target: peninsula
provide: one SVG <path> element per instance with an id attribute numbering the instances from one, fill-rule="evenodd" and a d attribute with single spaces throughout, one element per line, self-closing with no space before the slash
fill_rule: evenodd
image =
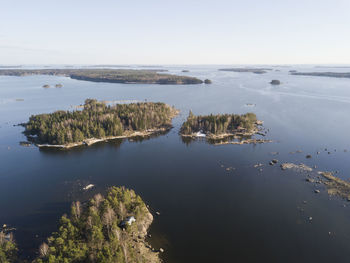
<path id="1" fill-rule="evenodd" d="M 247 113 L 242 115 L 234 114 L 224 114 L 200 116 L 196 116 L 190 111 L 189 115 L 187 119 L 183 124 L 181 128 L 180 133 L 183 137 L 205 137 L 211 140 L 220 140 L 225 138 L 251 136 L 259 132 L 258 126 L 263 124 L 262 122 L 257 120 L 255 113 Z M 253 141 L 257 142 L 259 141 L 253 140 L 251 141 L 253 144 Z M 249 143 L 250 141 L 247 141 L 243 143 Z M 242 143 L 236 143 L 239 144 L 244 144 Z"/>
<path id="2" fill-rule="evenodd" d="M 219 69 L 219 71 L 224 71 L 239 72 L 243 73 L 245 72 L 249 72 L 257 74 L 262 74 L 267 73 L 268 70 L 273 70 L 270 68 L 222 68 L 224 69 Z"/>
<path id="3" fill-rule="evenodd" d="M 345 73 L 337 72 L 291 72 L 290 70 L 291 75 L 309 76 L 316 76 L 325 77 L 342 78 L 350 78 L 350 72 L 343 72 Z"/>
<path id="4" fill-rule="evenodd" d="M 86 68 L 82 69 L 35 69 L 31 70 L 23 69 L 6 69 L 0 70 L 0 75 L 15 76 L 40 75 L 46 75 L 63 76 L 78 80 L 82 80 L 96 82 L 123 83 L 154 84 L 170 84 L 174 85 L 195 84 L 202 84 L 204 81 L 194 77 L 173 75 L 171 74 L 159 73 L 159 70 L 143 69 L 144 70 L 121 69 L 89 69 Z"/>
<path id="5" fill-rule="evenodd" d="M 172 118 L 179 113 L 176 109 L 164 103 L 151 103 L 153 102 L 108 105 L 93 99 L 86 99 L 82 110 L 70 111 L 58 111 L 48 114 L 42 114 L 30 116 L 28 123 L 24 124 L 25 130 L 25 135 L 39 147 L 50 147 L 69 148 L 81 145 L 90 145 L 97 142 L 111 139 L 132 137 L 139 136 L 147 136 L 158 133 L 167 131 L 172 127 L 171 122 Z"/>

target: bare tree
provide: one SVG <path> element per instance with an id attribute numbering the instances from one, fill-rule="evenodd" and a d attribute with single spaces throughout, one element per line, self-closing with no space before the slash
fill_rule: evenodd
<path id="1" fill-rule="evenodd" d="M 47 257 L 49 251 L 49 247 L 45 242 L 41 244 L 39 248 L 39 250 L 40 256 L 44 258 Z"/>
<path id="2" fill-rule="evenodd" d="M 115 219 L 115 213 L 113 209 L 109 207 L 108 207 L 106 211 L 103 216 L 103 224 L 107 226 L 108 236 L 110 233 L 110 231 L 112 226 Z"/>
<path id="3" fill-rule="evenodd" d="M 95 204 L 98 209 L 100 205 L 100 204 L 104 199 L 102 195 L 100 194 L 96 194 L 94 197 Z"/>

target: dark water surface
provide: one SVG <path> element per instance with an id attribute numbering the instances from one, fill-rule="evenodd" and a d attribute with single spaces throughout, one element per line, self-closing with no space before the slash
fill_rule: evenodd
<path id="1" fill-rule="evenodd" d="M 269 166 L 268 162 L 275 157 L 281 162 L 305 163 L 320 170 L 339 170 L 338 177 L 349 179 L 350 161 L 350 150 L 349 132 L 350 128 L 350 80 L 320 77 L 290 76 L 288 70 L 303 68 L 282 67 L 262 75 L 216 71 L 224 66 L 208 67 L 166 67 L 173 73 L 212 79 L 213 85 L 194 85 L 174 86 L 95 83 L 54 76 L 0 77 L 0 224 L 8 224 L 17 228 L 15 237 L 24 254 L 32 257 L 34 249 L 55 229 L 60 216 L 69 212 L 70 203 L 74 200 L 86 200 L 94 194 L 105 190 L 108 186 L 121 185 L 134 189 L 150 206 L 153 212 L 160 211 L 161 215 L 156 217 L 151 228 L 152 237 L 150 241 L 156 248 L 162 247 L 166 250 L 162 257 L 168 262 L 350 262 L 350 209 L 347 202 L 335 197 L 329 197 L 324 186 L 305 182 L 305 174 L 282 170 L 277 166 Z M 22 127 L 12 125 L 27 121 L 30 115 L 62 109 L 72 109 L 74 105 L 82 104 L 86 98 L 96 98 L 100 100 L 144 100 L 165 102 L 181 110 L 181 114 L 173 120 L 174 127 L 168 134 L 141 141 L 118 140 L 65 151 L 57 150 L 40 150 L 35 147 L 21 147 L 18 142 L 25 140 Z M 199 141 L 189 144 L 184 144 L 177 133 L 190 108 L 195 114 L 255 112 L 269 131 L 267 138 L 275 143 L 257 145 L 235 145 L 215 146 Z M 43 89 L 41 85 L 63 83 L 63 88 Z M 339 69 L 323 69 L 310 67 L 303 70 L 316 71 L 339 71 Z M 91 183 L 97 187 L 89 192 L 82 191 L 82 187 Z M 283 81 L 281 86 L 270 86 L 271 78 Z M 263 163 L 262 172 L 252 166 L 257 163 Z M 183 68 L 190 68 L 190 73 L 180 73 Z M 305 159 L 306 154 L 312 154 L 313 158 Z M 313 193 L 316 188 L 321 190 L 320 194 Z M 301 149 L 303 153 L 289 154 Z M 226 167 L 235 167 L 228 172 Z M 257 104 L 252 107 L 246 103 Z"/>

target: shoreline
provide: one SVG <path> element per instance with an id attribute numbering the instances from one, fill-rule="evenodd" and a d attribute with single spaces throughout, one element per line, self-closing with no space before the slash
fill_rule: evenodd
<path id="1" fill-rule="evenodd" d="M 83 146 L 90 146 L 96 143 L 110 140 L 119 139 L 123 139 L 135 137 L 145 137 L 150 136 L 155 134 L 169 131 L 172 127 L 172 126 L 166 128 L 152 129 L 144 131 L 140 131 L 132 132 L 132 133 L 119 136 L 112 136 L 101 138 L 92 138 L 86 139 L 80 142 L 65 144 L 61 145 L 49 144 L 36 144 L 34 145 L 40 148 L 52 148 L 69 149 L 74 147 Z"/>

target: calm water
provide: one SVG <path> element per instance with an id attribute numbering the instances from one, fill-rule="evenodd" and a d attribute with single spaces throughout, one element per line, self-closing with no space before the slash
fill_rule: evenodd
<path id="1" fill-rule="evenodd" d="M 350 208 L 346 202 L 327 195 L 324 187 L 305 182 L 305 175 L 288 171 L 281 171 L 278 166 L 271 167 L 267 164 L 271 159 L 316 165 L 321 170 L 338 170 L 340 178 L 349 179 L 350 151 L 350 142 L 348 138 L 350 127 L 350 80 L 319 77 L 291 76 L 287 72 L 293 69 L 309 71 L 345 71 L 347 69 L 286 67 L 274 67 L 279 70 L 262 75 L 217 71 L 221 66 L 203 67 L 199 66 L 185 67 L 164 67 L 174 73 L 212 79 L 213 85 L 163 86 L 158 85 L 94 83 L 53 76 L 0 77 L 0 224 L 8 224 L 17 228 L 15 236 L 23 254 L 32 256 L 36 247 L 55 229 L 60 216 L 69 212 L 70 203 L 74 200 L 84 200 L 112 185 L 123 185 L 135 189 L 151 207 L 153 212 L 160 211 L 161 215 L 156 217 L 151 229 L 152 237 L 150 241 L 155 247 L 164 247 L 163 259 L 170 262 L 350 262 Z M 21 147 L 18 142 L 24 141 L 23 128 L 14 124 L 26 122 L 30 115 L 62 109 L 70 109 L 82 103 L 87 98 L 96 98 L 100 100 L 136 100 L 161 101 L 179 108 L 182 112 L 173 122 L 174 127 L 168 134 L 139 142 L 115 141 L 66 151 L 52 150 L 40 150 L 35 147 Z M 177 134 L 190 109 L 196 114 L 255 112 L 269 130 L 268 137 L 276 142 L 262 145 L 237 145 L 215 146 L 199 141 L 186 145 Z M 43 89 L 41 85 L 61 83 L 65 86 L 60 89 Z M 97 185 L 93 191 L 83 192 L 82 187 L 90 183 Z M 284 83 L 278 87 L 268 84 L 271 79 L 279 79 Z M 257 163 L 265 164 L 262 172 L 252 166 Z M 313 159 L 305 159 L 306 154 L 312 154 Z M 184 68 L 189 69 L 190 73 L 180 73 Z M 235 167 L 234 171 L 226 171 L 226 167 Z M 320 194 L 313 193 L 316 187 L 321 190 Z M 253 107 L 246 106 L 247 102 L 257 105 Z M 289 154 L 300 149 L 303 153 Z"/>

